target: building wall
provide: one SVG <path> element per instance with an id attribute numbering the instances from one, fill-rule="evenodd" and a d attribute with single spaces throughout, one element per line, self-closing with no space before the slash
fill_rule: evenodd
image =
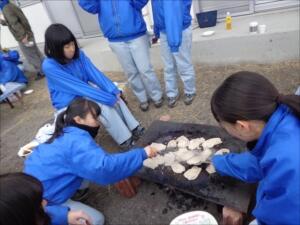
<path id="1" fill-rule="evenodd" d="M 46 10 L 45 9 L 42 3 L 36 3 L 38 4 L 34 4 L 27 6 L 26 6 L 22 9 L 28 20 L 30 24 L 35 35 L 35 38 L 37 42 L 43 42 L 44 40 L 44 34 L 46 29 L 51 23 L 51 21 Z M 0 36 L 1 40 L 1 46 L 4 47 L 14 47 L 18 45 L 14 38 L 11 34 L 7 27 L 3 26 L 1 26 L 1 32 Z"/>

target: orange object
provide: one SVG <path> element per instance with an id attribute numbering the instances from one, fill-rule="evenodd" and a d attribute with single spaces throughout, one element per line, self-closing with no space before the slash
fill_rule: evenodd
<path id="1" fill-rule="evenodd" d="M 141 181 L 139 178 L 135 177 L 130 177 L 130 178 L 123 180 L 119 182 L 114 185 L 115 187 L 121 195 L 128 198 L 132 198 L 133 197 L 137 194 L 137 190 L 141 183 Z"/>

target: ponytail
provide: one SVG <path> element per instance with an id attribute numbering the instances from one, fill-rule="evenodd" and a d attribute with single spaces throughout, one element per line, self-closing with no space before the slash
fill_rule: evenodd
<path id="1" fill-rule="evenodd" d="M 57 137 L 61 136 L 63 132 L 63 128 L 66 126 L 65 122 L 66 112 L 68 111 L 63 111 L 65 112 L 62 112 L 57 116 L 55 124 L 55 130 L 51 138 L 50 138 L 45 142 L 48 144 L 52 143 Z"/>
<path id="2" fill-rule="evenodd" d="M 213 114 L 217 121 L 223 121 L 231 123 L 234 123 L 238 120 L 262 120 L 267 122 L 279 105 L 283 104 L 287 105 L 296 116 L 300 118 L 300 96 L 294 95 L 281 95 L 272 83 L 268 79 L 261 75 L 256 73 L 246 71 L 242 71 L 229 76 L 215 91 L 211 99 L 211 109 Z"/>
<path id="3" fill-rule="evenodd" d="M 300 118 L 300 96 L 296 95 L 283 95 L 279 94 L 276 100 L 278 104 L 283 104 L 287 105 L 298 118 Z"/>
<path id="4" fill-rule="evenodd" d="M 91 113 L 96 120 L 101 113 L 101 110 L 97 103 L 94 102 L 80 97 L 73 100 L 65 111 L 59 114 L 57 117 L 55 125 L 55 130 L 51 138 L 47 140 L 46 144 L 48 144 L 52 143 L 55 139 L 62 135 L 63 133 L 64 128 L 73 124 L 74 122 L 74 117 L 78 116 L 81 118 L 85 118 L 88 113 Z"/>

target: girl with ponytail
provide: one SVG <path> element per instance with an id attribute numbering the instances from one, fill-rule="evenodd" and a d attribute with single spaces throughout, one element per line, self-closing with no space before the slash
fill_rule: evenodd
<path id="1" fill-rule="evenodd" d="M 243 71 L 234 74 L 227 78 L 215 91 L 211 100 L 211 109 L 215 118 L 224 129 L 231 135 L 248 143 L 248 150 L 240 154 L 233 153 L 222 156 L 214 156 L 212 160 L 217 172 L 222 175 L 231 176 L 252 183 L 259 183 L 256 196 L 256 205 L 252 213 L 256 217 L 258 224 L 267 224 L 271 225 L 282 224 L 300 224 L 300 106 L 300 96 L 290 94 L 286 95 L 279 93 L 272 83 L 263 76 L 252 72 Z M 224 224 L 239 224 L 239 222 L 235 217 L 236 213 L 234 210 L 224 207 L 223 212 Z"/>
<path id="2" fill-rule="evenodd" d="M 149 146 L 142 148 L 133 149 L 127 152 L 116 154 L 110 154 L 103 150 L 94 140 L 98 132 L 100 125 L 98 119 L 101 113 L 99 105 L 89 100 L 82 98 L 77 98 L 71 102 L 66 111 L 59 115 L 56 121 L 55 131 L 52 137 L 44 144 L 39 145 L 26 160 L 24 172 L 33 176 L 40 180 L 44 188 L 44 198 L 49 203 L 46 207 L 46 212 L 50 215 L 52 223 L 56 225 L 63 224 L 87 224 L 100 225 L 104 224 L 104 217 L 100 212 L 82 203 L 69 200 L 80 187 L 84 180 L 90 181 L 102 185 L 106 185 L 115 183 L 132 175 L 143 166 L 143 162 L 146 158 L 155 156 L 156 151 Z"/>

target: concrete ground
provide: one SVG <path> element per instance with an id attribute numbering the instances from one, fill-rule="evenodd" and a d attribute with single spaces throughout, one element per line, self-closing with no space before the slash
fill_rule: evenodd
<path id="1" fill-rule="evenodd" d="M 197 77 L 197 97 L 191 106 L 185 106 L 182 101 L 182 97 L 176 108 L 170 109 L 164 104 L 163 108 L 157 109 L 151 105 L 151 109 L 147 112 L 141 112 L 138 107 L 137 101 L 129 90 L 125 93 L 129 102 L 129 106 L 134 114 L 146 128 L 150 125 L 152 121 L 159 119 L 163 115 L 170 114 L 171 120 L 179 122 L 199 123 L 217 125 L 211 114 L 209 102 L 212 93 L 215 89 L 228 75 L 241 70 L 246 70 L 258 72 L 264 75 L 271 80 L 282 93 L 293 93 L 300 84 L 300 65 L 299 61 L 289 61 L 273 64 L 240 64 L 214 67 L 198 65 L 195 66 Z M 91 193 L 86 203 L 91 205 L 104 213 L 106 220 L 106 224 L 169 224 L 174 217 L 184 212 L 191 210 L 206 210 L 210 212 L 219 219 L 220 216 L 215 205 L 199 200 L 180 195 L 174 196 L 169 195 L 167 190 L 149 182 L 143 182 L 136 196 L 130 200 L 120 196 L 113 186 L 103 187 L 92 185 Z M 17 157 L 17 152 L 20 147 L 31 141 L 38 129 L 47 121 L 52 120 L 53 112 L 49 99 L 49 95 L 45 84 L 45 80 L 34 81 L 31 73 L 31 80 L 28 88 L 35 89 L 33 93 L 24 97 L 24 104 L 17 102 L 14 109 L 10 109 L 7 104 L 1 104 L 0 112 L 1 116 L 0 120 L 1 124 L 1 140 L 0 173 L 21 171 L 23 166 L 23 160 Z M 96 141 L 106 149 L 112 152 L 118 149 L 105 131 L 101 130 Z M 108 72 L 106 73 L 113 81 L 124 81 L 123 73 L 114 72 Z M 157 71 L 162 85 L 162 70 Z M 192 204 L 187 204 L 187 202 L 195 202 Z"/>

